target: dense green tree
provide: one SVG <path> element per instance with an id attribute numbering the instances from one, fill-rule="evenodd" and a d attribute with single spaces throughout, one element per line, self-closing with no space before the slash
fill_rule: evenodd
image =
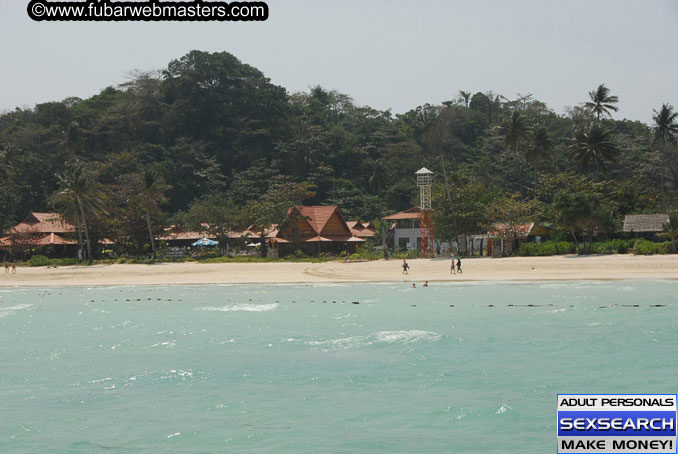
<path id="1" fill-rule="evenodd" d="M 534 166 L 535 190 L 536 188 L 538 179 L 537 166 L 541 163 L 547 162 L 551 157 L 550 153 L 553 146 L 551 139 L 546 128 L 540 126 L 532 129 L 529 139 L 529 143 L 525 155 L 525 160 Z"/>
<path id="2" fill-rule="evenodd" d="M 600 195 L 594 192 L 578 192 L 574 193 L 560 192 L 555 196 L 552 208 L 555 215 L 555 219 L 558 226 L 571 234 L 575 242 L 578 243 L 577 235 L 582 235 L 584 240 L 584 246 L 589 253 L 590 251 L 590 246 L 596 233 L 613 229 L 612 212 L 604 203 Z"/>
<path id="3" fill-rule="evenodd" d="M 205 232 L 214 237 L 219 241 L 219 247 L 222 253 L 228 249 L 230 239 L 229 233 L 247 227 L 243 214 L 242 208 L 237 205 L 223 193 L 212 193 L 194 201 L 190 206 L 187 215 L 194 229 Z"/>
<path id="4" fill-rule="evenodd" d="M 509 153 L 511 153 L 511 158 L 514 162 L 518 172 L 519 180 L 519 193 L 523 196 L 524 161 L 522 156 L 519 151 L 522 144 L 529 139 L 530 133 L 530 128 L 524 115 L 518 110 L 514 110 L 509 117 L 500 128 L 504 138 L 504 145 Z"/>
<path id="5" fill-rule="evenodd" d="M 662 236 L 671 239 L 671 245 L 672 253 L 676 253 L 675 243 L 678 236 L 678 212 L 673 211 L 669 215 L 669 220 L 662 225 L 663 231 L 659 234 Z"/>

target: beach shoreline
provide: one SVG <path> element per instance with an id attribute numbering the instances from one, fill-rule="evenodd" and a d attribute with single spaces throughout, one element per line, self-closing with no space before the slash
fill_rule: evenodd
<path id="1" fill-rule="evenodd" d="M 463 274 L 450 274 L 450 260 L 445 258 L 409 260 L 410 270 L 408 275 L 402 274 L 401 261 L 397 259 L 346 263 L 342 261 L 323 262 L 205 263 L 190 262 L 178 263 L 94 265 L 90 266 L 66 266 L 57 268 L 35 267 L 20 267 L 16 274 L 0 273 L 0 287 L 107 286 L 138 285 L 275 284 L 402 282 L 509 282 L 592 280 L 678 280 L 678 255 L 635 256 L 627 255 L 579 256 L 574 255 L 545 257 L 474 258 L 462 259 Z"/>

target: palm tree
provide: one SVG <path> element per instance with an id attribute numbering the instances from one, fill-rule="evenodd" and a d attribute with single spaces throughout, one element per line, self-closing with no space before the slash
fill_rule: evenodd
<path id="1" fill-rule="evenodd" d="M 610 96 L 610 90 L 602 84 L 595 90 L 589 92 L 590 101 L 585 103 L 585 107 L 591 110 L 599 121 L 602 116 L 611 116 L 611 111 L 618 111 L 618 107 L 614 106 L 618 101 L 618 96 Z"/>
<path id="2" fill-rule="evenodd" d="M 537 186 L 537 166 L 540 162 L 544 162 L 550 160 L 550 153 L 553 144 L 545 127 L 537 127 L 532 130 L 529 146 L 525 154 L 526 161 L 534 165 L 535 181 L 535 190 Z"/>
<path id="3" fill-rule="evenodd" d="M 678 135 L 678 112 L 674 112 L 671 105 L 664 103 L 659 111 L 653 109 L 654 114 L 653 119 L 655 123 L 653 130 L 654 134 L 652 144 L 652 149 L 659 147 L 665 167 L 667 163 L 666 146 L 667 142 L 675 142 Z M 660 170 L 660 180 L 661 190 L 664 191 L 664 173 Z"/>
<path id="4" fill-rule="evenodd" d="M 68 165 L 64 172 L 56 174 L 59 187 L 56 192 L 51 195 L 50 199 L 51 203 L 63 206 L 63 209 L 69 218 L 74 219 L 73 212 L 77 213 L 78 218 L 82 225 L 84 230 L 87 248 L 87 253 L 88 263 L 92 263 L 91 241 L 90 241 L 87 217 L 97 217 L 104 212 L 103 206 L 104 194 L 100 189 L 98 184 L 86 170 L 84 166 L 77 161 L 72 164 Z"/>
<path id="5" fill-rule="evenodd" d="M 387 183 L 388 171 L 385 164 L 383 159 L 379 158 L 371 162 L 370 175 L 368 182 L 370 188 L 374 189 L 378 194 L 382 192 Z"/>
<path id="6" fill-rule="evenodd" d="M 77 201 L 72 194 L 66 194 L 58 192 L 49 198 L 49 203 L 50 205 L 59 207 L 59 212 L 63 220 L 68 223 L 76 226 L 78 237 L 78 259 L 81 259 L 83 255 L 85 245 L 83 241 L 82 228 L 82 224 Z"/>
<path id="7" fill-rule="evenodd" d="M 570 146 L 574 160 L 578 162 L 583 171 L 593 162 L 595 178 L 598 179 L 600 167 L 604 169 L 607 161 L 611 162 L 615 161 L 619 151 L 611 138 L 611 131 L 603 127 L 598 123 L 594 123 L 588 127 L 577 130 Z"/>
<path id="8" fill-rule="evenodd" d="M 675 242 L 678 237 L 678 212 L 673 212 L 669 214 L 669 218 L 668 222 L 662 224 L 663 232 L 658 235 L 665 237 L 670 238 L 671 241 L 672 253 L 676 253 Z"/>
<path id="9" fill-rule="evenodd" d="M 138 195 L 139 201 L 139 205 L 144 214 L 151 243 L 153 260 L 157 256 L 155 243 L 151 220 L 151 213 L 156 213 L 159 209 L 159 205 L 166 203 L 168 199 L 165 194 L 170 188 L 161 177 L 151 170 L 146 170 L 141 176 L 141 187 Z"/>
<path id="10" fill-rule="evenodd" d="M 516 159 L 520 158 L 519 150 L 521 143 L 529 138 L 530 129 L 528 126 L 526 118 L 518 110 L 514 110 L 510 118 L 505 121 L 501 128 L 501 131 L 504 137 L 503 143 L 508 151 L 512 151 Z M 522 197 L 523 193 L 523 172 L 522 163 L 518 162 L 519 178 L 519 189 Z"/>
<path id="11" fill-rule="evenodd" d="M 459 90 L 459 98 L 464 100 L 465 107 L 468 109 L 471 96 L 471 92 L 467 92 L 462 90 Z"/>

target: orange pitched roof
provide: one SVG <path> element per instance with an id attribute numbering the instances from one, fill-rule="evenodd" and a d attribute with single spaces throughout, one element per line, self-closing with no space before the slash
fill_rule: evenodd
<path id="1" fill-rule="evenodd" d="M 54 233 L 50 233 L 37 241 L 36 244 L 40 246 L 57 245 L 77 244 L 79 242 L 76 240 L 64 239 L 64 238 Z"/>
<path id="2" fill-rule="evenodd" d="M 411 219 L 416 219 L 420 217 L 420 213 L 421 211 L 419 207 L 411 207 L 413 208 L 382 218 L 385 220 L 390 220 Z"/>
<path id="3" fill-rule="evenodd" d="M 517 236 L 522 237 L 528 237 L 535 224 L 533 221 L 532 223 L 528 223 L 520 224 L 514 226 L 514 230 Z M 504 234 L 509 232 L 511 226 L 504 223 L 495 223 L 492 227 L 491 235 L 499 235 Z"/>
<path id="4" fill-rule="evenodd" d="M 347 224 L 351 231 L 352 235 L 360 237 L 371 237 L 375 236 L 376 232 L 375 231 L 371 222 L 365 223 L 358 221 L 346 221 L 346 225 Z M 367 226 L 372 226 L 371 228 Z"/>
<path id="5" fill-rule="evenodd" d="M 75 231 L 75 227 L 69 223 L 67 223 L 59 213 L 49 212 L 51 213 L 37 212 L 31 212 L 25 219 L 10 230 L 20 232 L 33 231 L 43 233 L 65 233 Z"/>
<path id="6" fill-rule="evenodd" d="M 341 220 L 345 225 L 346 222 L 341 215 L 338 206 L 334 205 L 332 206 L 299 206 L 291 208 L 290 211 L 294 209 L 298 210 L 301 215 L 308 218 L 308 222 L 316 233 L 320 234 L 323 230 L 335 211 L 339 214 Z M 347 226 L 346 226 L 349 231 L 351 229 Z"/>
<path id="7" fill-rule="evenodd" d="M 177 232 L 173 232 L 167 233 L 158 237 L 159 240 L 164 240 L 168 241 L 177 240 L 197 240 L 205 237 L 207 233 L 203 232 L 181 231 Z"/>

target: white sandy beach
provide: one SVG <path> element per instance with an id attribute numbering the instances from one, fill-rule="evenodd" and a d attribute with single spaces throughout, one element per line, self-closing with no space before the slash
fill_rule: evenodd
<path id="1" fill-rule="evenodd" d="M 463 259 L 462 264 L 463 274 L 450 275 L 448 259 L 422 259 L 410 260 L 410 275 L 402 275 L 401 260 L 346 263 L 340 262 L 311 263 L 239 263 L 202 264 L 196 262 L 143 265 L 127 264 L 60 267 L 55 269 L 42 267 L 19 267 L 16 275 L 0 273 L 0 286 L 68 286 L 135 285 L 243 284 L 264 283 L 320 283 L 394 281 L 398 282 L 477 281 L 532 281 L 573 280 L 678 279 L 678 255 L 650 256 L 616 255 L 580 257 L 571 256 L 544 257 L 484 258 Z"/>

